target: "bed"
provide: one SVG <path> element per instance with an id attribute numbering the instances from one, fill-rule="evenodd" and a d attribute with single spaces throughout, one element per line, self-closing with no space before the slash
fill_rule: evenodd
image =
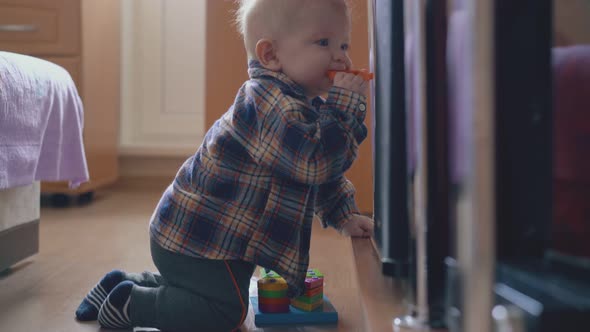
<path id="1" fill-rule="evenodd" d="M 69 73 L 61 67 L 47 61 L 24 55 L 0 51 L 0 272 L 39 251 L 40 197 L 40 181 L 69 181 L 71 187 L 76 187 L 89 179 L 82 138 L 83 122 L 83 106 L 76 87 Z"/>

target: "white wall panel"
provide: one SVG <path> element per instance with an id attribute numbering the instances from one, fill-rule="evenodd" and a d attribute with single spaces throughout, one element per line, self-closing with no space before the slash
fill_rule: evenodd
<path id="1" fill-rule="evenodd" d="M 123 66 L 121 140 L 120 146 L 122 154 L 157 155 L 185 155 L 195 151 L 204 134 L 205 110 L 205 62 L 206 2 L 189 0 L 124 0 L 122 16 L 123 24 Z"/>

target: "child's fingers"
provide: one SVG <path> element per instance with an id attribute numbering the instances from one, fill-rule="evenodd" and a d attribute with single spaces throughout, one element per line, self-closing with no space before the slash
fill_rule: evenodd
<path id="1" fill-rule="evenodd" d="M 367 94 L 367 81 L 360 75 L 352 73 L 340 72 L 335 73 L 333 82 L 334 86 L 344 88 L 365 95 Z"/>
<path id="2" fill-rule="evenodd" d="M 361 76 L 352 74 L 349 74 L 347 78 L 345 78 L 349 81 L 347 82 L 351 85 L 349 86 L 355 90 L 360 89 L 365 82 L 365 81 Z"/>
<path id="3" fill-rule="evenodd" d="M 339 81 L 341 81 L 345 79 L 346 73 L 342 72 L 335 72 L 334 75 L 333 80 L 334 82 Z"/>
<path id="4" fill-rule="evenodd" d="M 363 217 L 359 223 L 359 224 L 363 230 L 369 231 L 373 231 L 374 227 L 374 223 L 372 219 L 368 217 Z"/>
<path id="5" fill-rule="evenodd" d="M 352 82 L 360 87 L 365 81 L 361 75 L 354 75 L 352 79 Z"/>
<path id="6" fill-rule="evenodd" d="M 343 72 L 341 73 L 343 74 L 342 76 L 344 81 L 352 82 L 355 79 L 356 75 L 351 73 Z"/>
<path id="7" fill-rule="evenodd" d="M 372 232 L 374 228 L 373 224 L 368 222 L 363 222 L 365 223 L 360 223 L 360 227 L 363 231 L 368 232 Z"/>
<path id="8" fill-rule="evenodd" d="M 361 94 L 365 95 L 365 97 L 368 93 L 369 89 L 369 84 L 365 81 L 361 86 L 360 88 Z"/>

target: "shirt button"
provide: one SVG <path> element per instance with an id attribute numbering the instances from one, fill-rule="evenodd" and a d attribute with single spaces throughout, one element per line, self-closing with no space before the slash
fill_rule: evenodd
<path id="1" fill-rule="evenodd" d="M 362 112 L 365 112 L 366 110 L 366 105 L 365 103 L 361 103 L 358 105 L 358 109 Z"/>

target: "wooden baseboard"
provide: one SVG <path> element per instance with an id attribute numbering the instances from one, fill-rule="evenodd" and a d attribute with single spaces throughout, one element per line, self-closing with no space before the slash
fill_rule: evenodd
<path id="1" fill-rule="evenodd" d="M 175 176 L 126 176 L 119 179 L 119 180 L 113 188 L 115 190 L 122 191 L 135 190 L 139 190 L 154 191 L 163 192 L 172 182 Z"/>
<path id="2" fill-rule="evenodd" d="M 360 298 L 364 311 L 366 326 L 366 331 L 393 331 L 393 320 L 397 317 L 401 317 L 407 314 L 408 310 L 405 303 L 406 292 L 405 290 L 407 286 L 405 281 L 399 280 L 383 275 L 379 255 L 371 239 L 361 238 L 351 238 L 355 263 L 359 284 Z M 427 331 L 434 332 L 447 332 L 447 329 L 436 329 L 432 328 Z M 400 332 L 409 332 L 412 330 L 406 329 L 400 329 Z"/>
<path id="3" fill-rule="evenodd" d="M 156 157 L 152 156 L 144 156 L 124 155 L 119 157 L 119 162 L 120 168 L 119 173 L 122 178 L 135 177 L 174 177 L 181 166 L 188 157 L 160 156 Z"/>
<path id="4" fill-rule="evenodd" d="M 0 271 L 2 271 L 22 260 L 39 252 L 39 219 L 31 221 L 0 232 Z"/>
<path id="5" fill-rule="evenodd" d="M 55 194 L 59 193 L 63 194 L 76 195 L 89 192 L 92 192 L 102 188 L 107 187 L 113 184 L 117 181 L 117 176 L 118 175 L 114 174 L 110 177 L 106 178 L 102 178 L 98 180 L 91 180 L 88 182 L 82 184 L 76 188 L 69 188 L 69 184 L 67 181 L 51 182 L 41 182 L 41 192 L 47 194 Z"/>

